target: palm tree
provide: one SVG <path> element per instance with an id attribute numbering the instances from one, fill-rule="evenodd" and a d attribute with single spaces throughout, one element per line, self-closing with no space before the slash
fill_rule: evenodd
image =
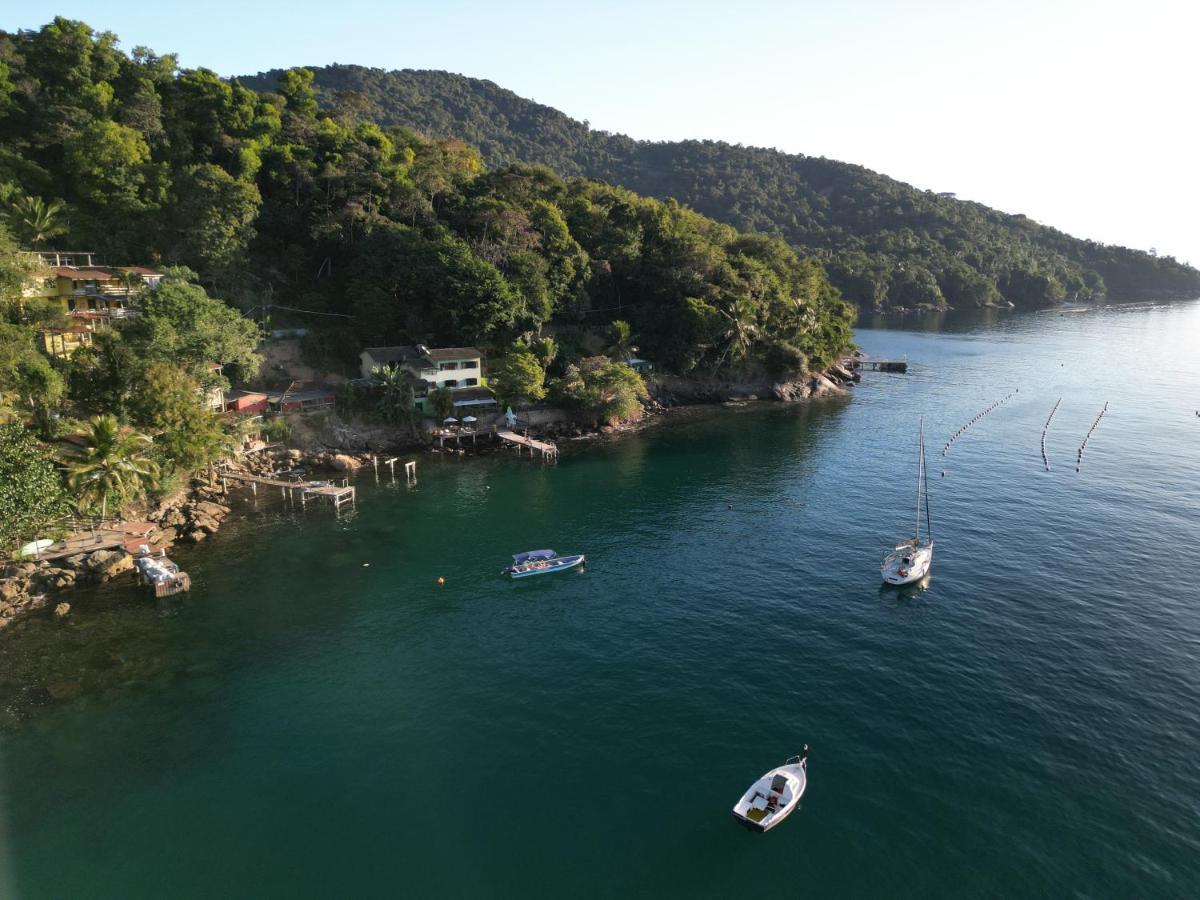
<path id="1" fill-rule="evenodd" d="M 373 383 L 380 396 L 378 410 L 385 420 L 393 424 L 404 424 L 411 428 L 416 424 L 414 391 L 408 373 L 396 366 L 376 366 L 371 372 Z"/>
<path id="2" fill-rule="evenodd" d="M 133 498 L 155 483 L 159 472 L 158 464 L 150 456 L 153 445 L 151 437 L 120 425 L 114 415 L 107 414 L 92 417 L 85 432 L 83 445 L 65 452 L 68 472 L 68 484 L 78 495 L 78 507 L 82 512 L 99 501 L 101 506 L 101 519 L 105 518 L 110 497 L 119 503 Z"/>
<path id="3" fill-rule="evenodd" d="M 622 320 L 616 320 L 611 323 L 611 344 L 607 354 L 613 359 L 620 362 L 626 362 L 639 349 L 633 345 L 633 334 L 631 325 L 627 322 Z"/>
<path id="4" fill-rule="evenodd" d="M 720 311 L 721 316 L 725 319 L 725 329 L 722 336 L 726 343 L 726 347 L 715 368 L 719 369 L 729 357 L 744 363 L 748 359 L 752 345 L 758 336 L 757 310 L 754 302 L 747 297 L 731 301 L 728 308 Z"/>
<path id="5" fill-rule="evenodd" d="M 68 227 L 58 220 L 66 205 L 60 201 L 45 202 L 42 198 L 25 195 L 16 198 L 9 203 L 5 218 L 18 239 L 33 246 L 37 246 L 49 239 L 66 233 Z"/>
<path id="6" fill-rule="evenodd" d="M 556 340 L 550 336 L 545 336 L 533 341 L 531 345 L 531 350 L 537 357 L 543 369 L 548 369 L 558 356 L 560 348 Z"/>

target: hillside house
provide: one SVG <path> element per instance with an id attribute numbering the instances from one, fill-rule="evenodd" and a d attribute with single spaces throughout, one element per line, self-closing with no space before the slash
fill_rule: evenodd
<path id="1" fill-rule="evenodd" d="M 35 254 L 38 267 L 27 280 L 22 292 L 23 299 L 44 301 L 57 306 L 71 321 L 68 327 L 44 329 L 40 332 L 42 347 L 50 356 L 69 357 L 78 348 L 92 344 L 92 334 L 112 322 L 134 314 L 133 303 L 141 293 L 160 282 L 162 274 L 150 268 L 139 266 L 112 267 L 94 265 L 92 253 L 55 251 Z"/>
<path id="2" fill-rule="evenodd" d="M 369 378 L 376 368 L 389 366 L 401 369 L 414 377 L 414 396 L 417 408 L 422 412 L 428 412 L 427 397 L 429 391 L 445 387 L 454 393 L 455 407 L 467 412 L 469 407 L 485 407 L 497 404 L 493 395 L 487 387 L 484 373 L 482 353 L 474 348 L 428 348 L 420 344 L 411 346 L 366 347 L 359 356 L 363 378 Z"/>

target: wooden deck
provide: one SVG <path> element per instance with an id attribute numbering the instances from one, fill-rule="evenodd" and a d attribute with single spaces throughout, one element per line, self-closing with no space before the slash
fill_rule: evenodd
<path id="1" fill-rule="evenodd" d="M 865 369 L 873 371 L 906 373 L 908 366 L 907 360 L 898 360 L 876 359 L 861 357 L 855 357 L 848 361 L 850 366 L 855 369 Z"/>
<path id="2" fill-rule="evenodd" d="M 556 445 L 518 434 L 510 430 L 497 430 L 496 435 L 501 440 L 516 446 L 519 452 L 524 448 L 529 448 L 531 457 L 535 452 L 541 454 L 543 458 L 556 458 L 559 452 Z"/>
<path id="3" fill-rule="evenodd" d="M 279 488 L 284 496 L 299 497 L 303 506 L 311 498 L 325 498 L 331 501 L 335 509 L 339 509 L 345 503 L 356 504 L 356 489 L 344 478 L 341 485 L 311 481 L 292 481 L 276 478 L 231 472 L 226 470 L 219 473 L 219 477 L 224 481 L 229 480 L 249 484 L 255 496 L 259 485 L 270 487 Z"/>
<path id="4" fill-rule="evenodd" d="M 121 523 L 110 527 L 97 528 L 93 532 L 77 533 L 44 549 L 32 558 L 50 561 L 59 560 L 82 553 L 90 553 L 101 550 L 123 549 L 134 554 L 140 544 L 146 543 L 146 537 L 155 526 L 151 523 Z"/>

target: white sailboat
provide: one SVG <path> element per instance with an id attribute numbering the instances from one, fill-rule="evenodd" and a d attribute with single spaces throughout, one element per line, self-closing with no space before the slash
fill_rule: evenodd
<path id="1" fill-rule="evenodd" d="M 919 443 L 918 486 L 916 508 L 915 534 L 913 538 L 900 543 L 884 557 L 881 567 L 882 580 L 888 584 L 897 585 L 911 584 L 924 578 L 930 572 L 934 545 L 929 510 L 922 418 L 919 431 Z M 922 500 L 923 501 L 926 525 L 926 539 L 922 539 L 921 530 Z"/>

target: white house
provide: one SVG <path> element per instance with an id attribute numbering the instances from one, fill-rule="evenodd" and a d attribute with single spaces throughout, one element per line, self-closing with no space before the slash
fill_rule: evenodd
<path id="1" fill-rule="evenodd" d="M 420 344 L 413 346 L 372 347 L 364 349 L 360 355 L 362 377 L 370 377 L 375 368 L 386 366 L 393 366 L 407 371 L 425 385 L 425 390 L 415 392 L 419 407 L 425 409 L 425 397 L 430 389 L 446 388 L 455 393 L 455 407 L 483 406 L 495 404 L 494 398 L 486 386 L 481 352 L 474 348 L 429 348 Z"/>

